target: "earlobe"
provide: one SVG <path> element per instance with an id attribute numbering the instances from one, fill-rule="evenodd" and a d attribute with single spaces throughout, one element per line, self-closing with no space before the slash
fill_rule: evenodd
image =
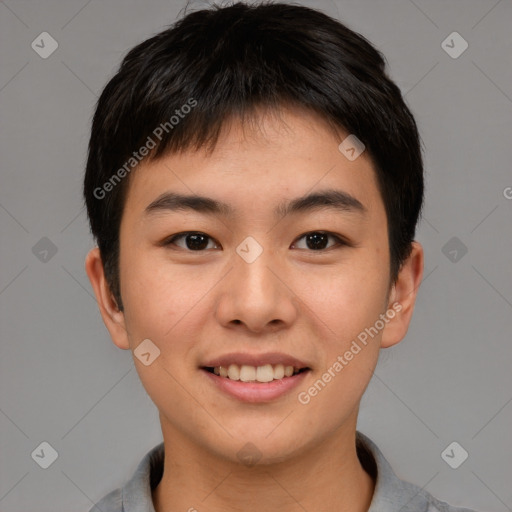
<path id="1" fill-rule="evenodd" d="M 395 314 L 384 329 L 381 341 L 381 348 L 387 348 L 400 342 L 406 335 L 412 316 L 417 295 L 423 274 L 423 247 L 417 242 L 413 240 L 411 254 L 403 264 L 400 270 L 396 281 L 393 285 L 390 295 L 388 310 L 394 310 Z"/>
<path id="2" fill-rule="evenodd" d="M 94 291 L 103 321 L 109 332 L 114 344 L 120 348 L 125 349 L 130 349 L 125 323 L 124 312 L 120 311 L 115 300 L 105 277 L 103 264 L 99 248 L 95 247 L 87 254 L 85 262 L 85 269 Z"/>

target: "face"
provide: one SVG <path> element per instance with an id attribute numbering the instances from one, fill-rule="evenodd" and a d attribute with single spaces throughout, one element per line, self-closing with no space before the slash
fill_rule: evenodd
<path id="1" fill-rule="evenodd" d="M 351 162 L 338 148 L 342 139 L 335 136 L 318 117 L 285 109 L 279 116 L 262 113 L 258 125 L 242 127 L 235 120 L 224 130 L 213 153 L 189 151 L 138 167 L 132 174 L 120 230 L 120 282 L 124 309 L 106 323 L 117 346 L 135 351 L 134 362 L 146 391 L 159 409 L 163 432 L 173 432 L 216 455 L 236 462 L 239 450 L 250 441 L 266 461 L 281 460 L 321 443 L 336 431 L 354 428 L 359 401 L 373 373 L 382 341 L 401 338 L 405 333 L 398 307 L 392 307 L 396 295 L 390 286 L 387 220 L 372 164 L 365 152 Z M 179 199 L 177 195 L 209 198 L 205 201 Z M 137 346 L 144 355 L 146 366 L 137 356 Z"/>

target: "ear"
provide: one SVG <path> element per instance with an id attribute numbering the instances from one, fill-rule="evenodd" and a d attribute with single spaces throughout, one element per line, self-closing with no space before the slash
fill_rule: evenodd
<path id="1" fill-rule="evenodd" d="M 395 311 L 395 316 L 388 321 L 383 332 L 381 342 L 381 348 L 387 348 L 400 342 L 406 335 L 412 316 L 417 294 L 423 275 L 423 268 L 424 256 L 422 246 L 417 242 L 413 240 L 411 254 L 403 264 L 399 272 L 396 282 L 392 286 L 388 306 L 388 310 Z"/>
<path id="2" fill-rule="evenodd" d="M 124 313 L 119 310 L 115 300 L 111 292 L 104 274 L 104 269 L 99 249 L 97 246 L 87 254 L 85 262 L 85 269 L 94 291 L 103 321 L 109 332 L 113 342 L 117 346 L 122 349 L 129 349 L 130 347 L 126 329 Z"/>

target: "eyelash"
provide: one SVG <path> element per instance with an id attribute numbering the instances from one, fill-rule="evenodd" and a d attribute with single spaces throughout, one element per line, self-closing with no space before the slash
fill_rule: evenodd
<path id="1" fill-rule="evenodd" d="M 302 250 L 307 250 L 310 252 L 318 252 L 320 253 L 338 247 L 347 246 L 351 245 L 349 243 L 339 236 L 327 231 L 318 230 L 316 231 L 310 231 L 303 234 L 295 240 L 300 240 L 306 236 L 312 234 L 322 234 L 326 235 L 335 239 L 338 244 L 324 249 L 313 250 L 307 249 L 299 249 Z M 161 244 L 166 247 L 173 245 L 175 241 L 181 238 L 184 238 L 188 235 L 194 234 L 207 236 L 206 237 L 211 240 L 215 240 L 205 233 L 196 231 L 188 231 L 176 234 L 166 239 Z M 208 249 L 196 250 L 196 251 L 185 248 L 180 248 L 187 252 L 204 252 Z M 218 242 L 214 241 L 219 246 Z"/>

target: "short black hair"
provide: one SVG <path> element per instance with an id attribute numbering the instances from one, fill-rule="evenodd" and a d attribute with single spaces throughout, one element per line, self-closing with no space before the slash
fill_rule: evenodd
<path id="1" fill-rule="evenodd" d="M 98 244 L 108 284 L 119 308 L 123 309 L 119 277 L 119 231 L 131 169 L 136 167 L 140 156 L 134 157 L 134 151 L 146 147 L 148 162 L 174 152 L 203 147 L 213 150 L 223 124 L 232 117 L 253 118 L 258 107 L 277 111 L 284 106 L 294 106 L 318 114 L 331 126 L 356 135 L 364 144 L 374 166 L 387 217 L 390 252 L 390 279 L 395 282 L 402 263 L 410 254 L 424 194 L 422 153 L 417 125 L 398 87 L 387 75 L 385 58 L 369 41 L 340 22 L 317 10 L 294 4 L 265 2 L 250 5 L 238 2 L 227 6 L 214 5 L 209 8 L 188 13 L 168 28 L 132 48 L 125 56 L 117 72 L 107 84 L 98 100 L 92 124 L 83 190 L 92 233 Z"/>

